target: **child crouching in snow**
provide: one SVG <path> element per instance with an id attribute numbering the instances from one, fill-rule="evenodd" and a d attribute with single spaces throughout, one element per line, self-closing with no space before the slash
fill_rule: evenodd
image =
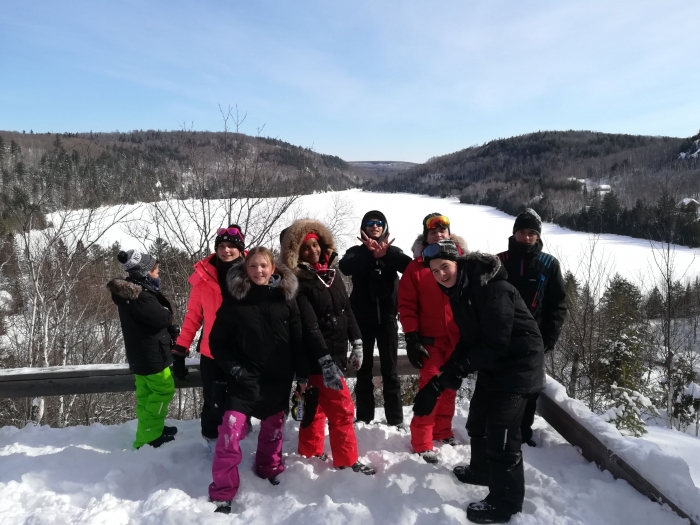
<path id="1" fill-rule="evenodd" d="M 298 282 L 293 273 L 283 265 L 275 266 L 272 251 L 258 246 L 250 251 L 243 262 L 232 266 L 226 277 L 227 291 L 211 331 L 209 342 L 213 358 L 228 374 L 225 412 L 219 432 L 212 469 L 213 482 L 209 486 L 210 500 L 217 504 L 217 512 L 230 513 L 231 501 L 237 493 L 240 483 L 238 467 L 242 459 L 240 444 L 247 432 L 246 417 L 251 415 L 261 420 L 255 464 L 256 475 L 269 480 L 274 485 L 279 483 L 277 476 L 283 472 L 282 453 L 283 438 L 282 429 L 289 406 L 289 398 L 295 373 L 301 390 L 305 390 L 309 375 L 302 347 L 302 330 L 298 308 L 295 298 Z"/>

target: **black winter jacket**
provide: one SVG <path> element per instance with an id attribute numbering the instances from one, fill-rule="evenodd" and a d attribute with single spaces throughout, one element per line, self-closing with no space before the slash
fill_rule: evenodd
<path id="1" fill-rule="evenodd" d="M 113 302 L 117 305 L 123 334 L 126 354 L 130 369 L 135 375 L 149 375 L 161 372 L 172 363 L 171 338 L 168 328 L 172 322 L 172 309 L 170 303 L 160 292 L 155 290 L 144 281 L 127 278 L 115 278 L 109 281 L 106 286 L 111 293 Z"/>
<path id="2" fill-rule="evenodd" d="M 388 322 L 395 322 L 397 315 L 398 273 L 403 273 L 412 259 L 397 247 L 390 246 L 385 256 L 379 259 L 375 258 L 373 253 L 363 244 L 349 248 L 339 263 L 340 270 L 346 275 L 351 276 L 353 285 L 350 297 L 350 302 L 358 322 L 362 326 L 375 326 Z M 388 224 L 385 217 L 380 212 L 371 212 L 375 215 L 383 217 L 385 226 L 384 233 L 388 233 Z"/>
<path id="3" fill-rule="evenodd" d="M 234 366 L 242 367 L 235 379 L 229 375 L 226 404 L 226 410 L 233 410 L 262 419 L 289 409 L 289 398 L 294 377 L 305 378 L 309 376 L 307 361 L 302 345 L 302 332 L 298 307 L 294 298 L 298 287 L 297 279 L 289 269 L 279 264 L 270 284 L 262 286 L 252 283 L 246 274 L 244 264 L 235 264 L 229 271 L 227 277 L 228 293 L 224 294 L 223 302 L 217 313 L 209 338 L 210 350 L 215 361 L 226 371 L 231 371 Z"/>
<path id="4" fill-rule="evenodd" d="M 567 314 L 566 288 L 558 260 L 549 254 L 542 252 L 543 244 L 540 238 L 534 246 L 517 242 L 513 235 L 509 239 L 509 251 L 497 254 L 508 274 L 508 281 L 517 289 L 538 325 L 542 336 L 545 350 L 554 348 L 561 332 L 562 327 Z"/>
<path id="5" fill-rule="evenodd" d="M 541 336 L 536 323 L 529 312 L 518 292 L 506 279 L 507 275 L 497 256 L 473 252 L 458 260 L 458 280 L 455 286 L 449 289 L 439 286 L 449 297 L 455 321 L 460 331 L 460 340 L 446 366 L 450 370 L 458 370 L 461 377 L 470 372 L 478 371 L 479 379 L 488 390 L 510 393 L 530 394 L 542 390 L 546 384 L 543 364 L 544 350 Z"/>
<path id="6" fill-rule="evenodd" d="M 361 339 L 361 333 L 355 319 L 341 275 L 333 267 L 330 271 L 318 273 L 302 262 L 295 272 L 299 281 L 298 303 L 304 328 L 304 342 L 307 349 L 312 349 L 314 354 L 310 356 L 310 368 L 312 374 L 322 374 L 317 358 L 329 354 L 341 370 L 347 370 L 348 343 Z"/>

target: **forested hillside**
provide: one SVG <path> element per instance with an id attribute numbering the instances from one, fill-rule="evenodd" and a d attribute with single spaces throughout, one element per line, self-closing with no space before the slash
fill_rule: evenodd
<path id="1" fill-rule="evenodd" d="M 678 206 L 682 199 L 700 200 L 700 160 L 698 156 L 700 134 L 687 139 L 610 134 L 581 131 L 539 132 L 491 142 L 432 159 L 425 163 L 383 180 L 364 183 L 366 190 L 419 193 L 437 196 L 458 195 L 463 203 L 489 205 L 514 215 L 527 206 L 535 208 L 545 219 L 576 230 L 619 234 L 670 241 L 692 246 L 700 246 L 700 227 L 696 209 Z"/>
<path id="2" fill-rule="evenodd" d="M 7 227 L 12 227 L 12 211 L 30 204 L 47 211 L 58 209 L 160 200 L 167 197 L 212 199 L 245 196 L 273 197 L 321 191 L 346 189 L 356 184 L 358 171 L 336 156 L 325 155 L 272 138 L 252 137 L 233 132 L 156 131 L 150 130 L 124 133 L 81 133 L 41 134 L 0 131 L 0 167 L 2 171 L 0 182 L 0 217 Z"/>

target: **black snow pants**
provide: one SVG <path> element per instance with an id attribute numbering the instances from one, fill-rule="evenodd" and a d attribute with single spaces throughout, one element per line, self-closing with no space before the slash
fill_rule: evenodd
<path id="1" fill-rule="evenodd" d="M 355 389 L 357 411 L 356 416 L 357 420 L 369 423 L 374 419 L 375 408 L 373 378 L 373 353 L 376 340 L 380 358 L 380 367 L 383 383 L 383 395 L 386 420 L 388 425 L 397 425 L 403 423 L 403 412 L 401 398 L 400 382 L 397 373 L 398 327 L 396 319 L 375 326 L 359 324 L 362 336 L 364 355 L 362 366 L 357 373 L 357 381 Z"/>
<path id="2" fill-rule="evenodd" d="M 532 439 L 533 432 L 532 427 L 534 420 L 539 393 L 536 393 L 529 396 L 527 400 L 521 425 L 522 442 L 525 443 Z"/>
<path id="3" fill-rule="evenodd" d="M 489 493 L 486 499 L 488 503 L 512 513 L 521 512 L 524 499 L 524 474 L 521 449 L 521 423 L 526 403 L 529 395 L 491 391 L 478 379 L 471 402 L 466 426 L 471 442 L 471 458 L 470 469 L 474 474 L 488 478 Z"/>
<path id="4" fill-rule="evenodd" d="M 225 409 L 225 398 L 228 375 L 214 360 L 201 354 L 200 359 L 200 369 L 202 382 L 203 398 L 203 405 L 201 415 L 201 424 L 202 434 L 205 438 L 212 439 L 218 439 L 218 428 L 222 421 Z"/>

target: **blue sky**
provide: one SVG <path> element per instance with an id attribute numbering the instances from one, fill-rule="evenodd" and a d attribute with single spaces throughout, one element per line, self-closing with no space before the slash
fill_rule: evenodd
<path id="1" fill-rule="evenodd" d="M 587 129 L 606 132 L 679 136 L 693 136 L 700 128 L 700 69 L 698 65 L 700 3 L 691 1 L 454 1 L 369 0 L 337 1 L 127 1 L 5 2 L 0 12 L 0 129 L 42 132 L 171 129 L 223 130 L 219 106 L 237 106 L 247 117 L 242 132 L 270 136 L 350 160 L 400 160 L 417 162 L 497 138 L 543 130 Z"/>

